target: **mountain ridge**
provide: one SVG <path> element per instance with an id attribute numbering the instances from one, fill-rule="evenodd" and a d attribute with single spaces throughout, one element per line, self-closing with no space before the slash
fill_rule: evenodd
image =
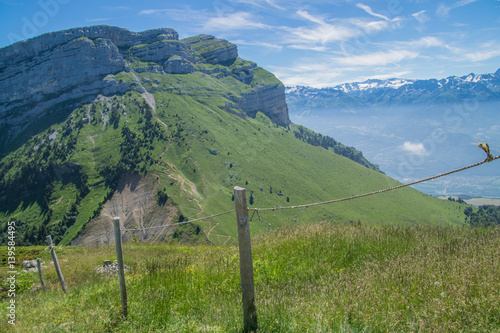
<path id="1" fill-rule="evenodd" d="M 413 79 L 395 78 L 384 80 L 372 79 L 362 82 L 345 83 L 334 87 L 322 88 L 315 88 L 303 86 L 286 87 L 287 101 L 295 107 L 318 108 L 332 107 L 355 108 L 371 105 L 375 106 L 388 105 L 413 104 L 446 103 L 459 101 L 465 99 L 475 98 L 479 101 L 494 101 L 500 99 L 500 68 L 494 73 L 477 75 L 473 73 L 463 76 L 451 76 L 441 79 Z M 314 101 L 300 102 L 300 98 L 314 99 Z"/>
<path id="2" fill-rule="evenodd" d="M 180 222 L 235 209 L 232 195 L 234 186 L 246 187 L 250 204 L 262 207 L 278 207 L 322 201 L 332 198 L 346 197 L 394 186 L 398 182 L 367 166 L 364 157 L 359 152 L 290 122 L 283 84 L 272 74 L 250 61 L 238 57 L 236 45 L 207 34 L 176 40 L 171 30 L 155 30 L 144 37 L 120 28 L 100 26 L 73 29 L 15 44 L 4 52 L 0 75 L 0 86 L 14 95 L 3 93 L 0 102 L 0 143 L 4 157 L 0 156 L 0 231 L 6 231 L 8 221 L 16 221 L 16 244 L 42 244 L 49 233 L 56 244 L 106 244 L 112 241 L 112 216 L 121 216 L 123 225 L 129 232 L 124 235 L 125 240 L 162 241 L 234 242 L 236 227 L 233 216 L 225 215 L 196 224 L 175 225 Z M 454 225 L 464 223 L 460 205 L 432 198 L 409 187 L 397 192 L 364 199 L 363 204 L 348 202 L 332 207 L 323 207 L 298 211 L 287 210 L 271 216 L 262 215 L 262 222 L 251 225 L 255 232 L 265 232 L 274 227 L 322 220 L 404 224 L 432 223 Z M 30 45 L 25 61 L 15 62 L 13 56 L 23 46 Z M 346 152 L 352 159 L 333 153 L 338 150 Z M 6 243 L 6 232 L 0 235 L 0 242 Z M 58 36 L 62 36 L 61 44 L 53 45 Z M 116 43 L 107 37 L 118 38 Z M 38 47 L 46 51 L 35 52 Z"/>
<path id="3" fill-rule="evenodd" d="M 212 73 L 219 72 L 221 76 L 232 76 L 239 81 L 249 83 L 260 68 L 250 63 L 246 66 L 235 66 L 233 73 L 223 65 L 231 65 L 239 58 L 236 45 L 209 35 L 201 35 L 179 40 L 177 31 L 167 28 L 155 29 L 137 33 L 122 28 L 106 26 L 92 26 L 49 33 L 0 49 L 0 80 L 3 88 L 0 92 L 0 123 L 4 132 L 1 136 L 2 150 L 28 127 L 45 113 L 59 104 L 74 101 L 75 104 L 92 101 L 101 93 L 105 95 L 121 94 L 130 90 L 145 92 L 135 80 L 117 81 L 114 75 L 123 72 L 141 72 L 146 71 L 171 74 L 184 74 L 197 72 Z M 284 86 L 277 80 L 266 82 L 257 83 L 240 98 L 233 97 L 234 104 L 230 106 L 250 115 L 260 110 L 282 126 L 290 123 L 287 107 L 284 101 Z"/>

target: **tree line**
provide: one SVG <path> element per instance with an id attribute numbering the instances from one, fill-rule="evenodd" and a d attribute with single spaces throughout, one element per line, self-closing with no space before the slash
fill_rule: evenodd
<path id="1" fill-rule="evenodd" d="M 500 224 L 500 207 L 492 205 L 480 205 L 476 212 L 471 206 L 467 207 L 464 211 L 465 216 L 465 221 L 472 226 L 476 227 L 480 227 L 499 226 Z"/>
<path id="2" fill-rule="evenodd" d="M 355 162 L 375 171 L 381 172 L 378 165 L 373 164 L 366 159 L 361 152 L 352 147 L 348 147 L 328 136 L 313 132 L 306 129 L 302 126 L 298 126 L 298 131 L 295 131 L 295 137 L 305 142 L 314 146 L 319 146 L 324 148 L 328 150 L 331 150 L 337 154 L 348 158 Z"/>

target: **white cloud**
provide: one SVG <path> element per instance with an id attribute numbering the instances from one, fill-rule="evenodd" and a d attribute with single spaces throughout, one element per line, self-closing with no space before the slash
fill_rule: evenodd
<path id="1" fill-rule="evenodd" d="M 215 17 L 209 19 L 204 25 L 204 29 L 211 30 L 237 30 L 260 29 L 270 29 L 274 27 L 259 22 L 253 18 L 251 13 L 245 12 L 234 12 L 236 13 L 231 13 L 225 16 Z"/>
<path id="2" fill-rule="evenodd" d="M 96 18 L 92 19 L 86 19 L 87 22 L 99 22 L 108 21 L 112 18 Z"/>
<path id="3" fill-rule="evenodd" d="M 346 26 L 335 25 L 327 23 L 323 18 L 309 14 L 307 11 L 300 10 L 296 13 L 301 17 L 316 24 L 314 28 L 304 26 L 295 28 L 287 27 L 281 27 L 281 29 L 291 34 L 285 39 L 287 43 L 295 45 L 295 48 L 299 48 L 298 45 L 306 45 L 309 47 L 312 45 L 319 44 L 324 45 L 331 42 L 342 41 L 356 36 L 360 33 L 358 29 L 354 29 Z"/>
<path id="4" fill-rule="evenodd" d="M 415 19 L 421 24 L 422 24 L 430 20 L 430 19 L 426 14 L 426 10 L 424 10 L 411 14 L 411 16 Z"/>
<path id="5" fill-rule="evenodd" d="M 328 47 L 324 46 L 314 46 L 306 44 L 291 44 L 287 46 L 289 48 L 302 50 L 315 51 L 320 52 L 324 52 L 328 51 Z"/>
<path id="6" fill-rule="evenodd" d="M 293 86 L 298 85 L 309 86 L 318 88 L 340 84 L 341 82 L 339 78 L 343 76 L 345 69 L 341 69 L 335 68 L 332 64 L 324 62 L 314 63 L 303 62 L 292 66 L 281 67 L 283 66 L 271 66 L 270 69 L 286 86 Z"/>
<path id="7" fill-rule="evenodd" d="M 188 7 L 182 9 L 148 9 L 140 11 L 138 15 L 146 15 L 157 16 L 177 21 L 189 21 L 194 22 L 205 21 L 209 19 L 209 14 L 204 10 L 194 10 Z"/>
<path id="8" fill-rule="evenodd" d="M 334 58 L 335 62 L 342 65 L 369 66 L 382 66 L 393 63 L 397 63 L 407 59 L 413 59 L 417 57 L 418 53 L 406 50 L 391 50 L 393 51 L 381 52 L 377 52 L 354 56 L 344 57 L 340 57 Z"/>
<path id="9" fill-rule="evenodd" d="M 449 48 L 441 39 L 431 36 L 424 36 L 418 39 L 406 41 L 394 42 L 386 44 L 380 44 L 388 48 L 397 46 L 400 47 L 415 49 L 431 47 L 440 47 Z"/>
<path id="10" fill-rule="evenodd" d="M 421 47 L 439 47 L 444 46 L 444 43 L 439 39 L 435 37 L 429 36 L 425 36 L 413 42 L 414 46 Z"/>
<path id="11" fill-rule="evenodd" d="M 237 3 L 249 4 L 254 6 L 263 8 L 264 7 L 267 5 L 281 10 L 286 9 L 276 4 L 276 2 L 272 0 L 230 0 L 230 2 Z"/>
<path id="12" fill-rule="evenodd" d="M 233 43 L 237 45 L 241 45 L 258 46 L 276 50 L 280 52 L 283 48 L 283 46 L 275 43 L 261 42 L 254 42 L 256 41 L 250 42 L 242 40 L 232 40 L 232 44 Z"/>
<path id="13" fill-rule="evenodd" d="M 487 50 L 480 50 L 482 51 L 468 53 L 464 55 L 464 59 L 470 61 L 477 62 L 486 60 L 500 56 L 500 47 L 498 47 L 493 49 Z"/>
<path id="14" fill-rule="evenodd" d="M 423 144 L 424 143 L 414 143 L 407 141 L 402 145 L 401 144 L 400 148 L 410 153 L 410 154 L 419 155 L 427 155 L 427 153 Z"/>
<path id="15" fill-rule="evenodd" d="M 345 24 L 350 24 L 357 29 L 360 35 L 362 32 L 368 35 L 374 34 L 384 30 L 389 30 L 395 27 L 391 22 L 382 20 L 382 21 L 378 20 L 378 21 L 369 20 L 365 19 L 354 18 L 348 20 Z"/>
<path id="16" fill-rule="evenodd" d="M 500 133 L 500 125 L 493 125 L 492 127 L 491 125 L 489 130 L 494 133 Z"/>
<path id="17" fill-rule="evenodd" d="M 302 10 L 298 10 L 296 13 L 300 16 L 308 20 L 321 25 L 327 25 L 327 24 L 324 19 L 314 16 L 310 14 L 306 11 Z"/>
<path id="18" fill-rule="evenodd" d="M 304 10 L 300 10 L 296 12 L 299 18 L 304 19 L 312 24 L 305 26 L 293 27 L 281 26 L 279 29 L 289 34 L 283 38 L 284 43 L 289 44 L 289 47 L 297 49 L 304 49 L 320 51 L 324 51 L 328 50 L 327 45 L 339 42 L 346 42 L 360 36 L 368 38 L 372 35 L 385 30 L 392 30 L 399 26 L 400 18 L 396 18 L 391 21 L 380 20 L 376 21 L 372 20 L 353 18 L 337 20 L 332 24 L 320 16 L 312 14 Z"/>
<path id="19" fill-rule="evenodd" d="M 461 0 L 450 5 L 440 4 L 437 10 L 437 14 L 441 16 L 448 16 L 450 11 L 453 9 L 457 8 L 462 7 L 475 2 L 479 0 Z"/>
<path id="20" fill-rule="evenodd" d="M 397 72 L 391 72 L 383 74 L 379 74 L 375 75 L 360 77 L 356 79 L 355 78 L 355 82 L 363 82 L 367 80 L 377 79 L 378 80 L 385 80 L 395 78 L 404 78 L 408 76 L 408 75 L 412 73 L 411 71 L 401 71 Z"/>
<path id="21" fill-rule="evenodd" d="M 405 78 L 413 72 L 407 70 L 394 70 L 390 66 L 386 67 L 370 67 L 368 70 L 377 74 L 370 75 L 366 75 L 367 67 L 361 66 L 341 66 L 330 58 L 325 56 L 313 62 L 309 61 L 311 59 L 305 59 L 290 66 L 270 66 L 270 70 L 287 86 L 294 86 L 298 85 L 316 87 L 314 88 L 331 87 L 342 84 L 346 82 L 363 82 L 370 79 L 374 79 Z"/>
<path id="22" fill-rule="evenodd" d="M 362 9 L 369 14 L 375 17 L 377 17 L 387 21 L 391 21 L 390 20 L 387 16 L 373 12 L 373 11 L 369 6 L 359 3 L 355 5 L 357 6 L 357 7 Z"/>
<path id="23" fill-rule="evenodd" d="M 153 15 L 167 13 L 171 11 L 170 9 L 146 9 L 148 10 L 143 10 L 139 12 L 139 15 Z"/>

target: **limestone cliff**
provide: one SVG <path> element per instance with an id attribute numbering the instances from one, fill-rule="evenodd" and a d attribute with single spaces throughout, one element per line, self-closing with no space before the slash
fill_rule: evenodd
<path id="1" fill-rule="evenodd" d="M 284 87 L 277 79 L 272 82 L 260 82 L 254 79 L 254 71 L 263 70 L 252 63 L 242 68 L 233 66 L 234 62 L 239 59 L 236 45 L 209 35 L 201 35 L 179 40 L 177 32 L 167 28 L 155 29 L 138 33 L 117 27 L 103 26 L 92 26 L 50 33 L 11 45 L 0 50 L 0 124 L 3 132 L 0 136 L 0 154 L 5 152 L 5 147 L 19 136 L 33 131 L 34 124 L 49 113 L 68 103 L 75 105 L 92 101 L 100 94 L 105 95 L 119 94 L 132 90 L 143 92 L 143 87 L 136 82 L 116 81 L 114 75 L 123 72 L 142 72 L 147 71 L 166 74 L 187 74 L 196 72 L 215 73 L 220 77 L 231 76 L 248 85 L 248 92 L 232 98 L 237 100 L 237 106 L 244 112 L 251 116 L 260 110 L 278 124 L 285 125 L 289 123 L 288 111 L 285 100 Z"/>

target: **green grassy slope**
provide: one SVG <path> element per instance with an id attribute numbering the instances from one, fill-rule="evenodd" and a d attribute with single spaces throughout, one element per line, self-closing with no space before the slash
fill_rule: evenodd
<path id="1" fill-rule="evenodd" d="M 278 230 L 252 240 L 256 308 L 259 332 L 498 332 L 500 321 L 500 280 L 498 276 L 500 265 L 500 229 L 494 228 L 401 227 L 343 225 L 323 223 Z M 121 316 L 119 283 L 116 274 L 99 274 L 96 270 L 106 260 L 117 258 L 114 246 L 86 248 L 66 247 L 56 250 L 69 293 L 63 294 L 53 264 L 42 270 L 47 291 L 41 291 L 37 272 L 19 273 L 16 280 L 16 326 L 4 324 L 1 331 L 11 332 L 241 332 L 243 324 L 238 246 L 184 246 L 132 244 L 124 244 L 124 261 L 129 269 L 125 272 L 128 302 L 128 316 L 126 320 Z M 18 271 L 23 259 L 40 258 L 48 264 L 51 259 L 49 252 L 40 247 L 25 248 L 17 247 Z M 0 314 L 4 319 L 8 316 L 11 297 L 7 297 L 9 284 L 4 282 L 0 287 Z M 0 265 L 0 281 L 7 281 L 6 258 Z M 7 253 L 7 247 L 0 247 L 0 251 Z"/>
<path id="2" fill-rule="evenodd" d="M 232 70 L 252 64 L 239 58 L 231 66 L 198 64 L 199 69 L 205 68 L 207 72 L 173 75 L 145 72 L 124 72 L 114 76 L 117 81 L 135 82 L 154 95 L 155 110 L 151 107 L 140 93 L 132 91 L 120 96 L 101 97 L 76 109 L 66 118 L 33 137 L 0 162 L 4 194 L 0 211 L 0 230 L 4 228 L 8 219 L 18 219 L 20 238 L 28 244 L 44 243 L 44 234 L 53 234 L 57 243 L 68 244 L 81 230 L 86 223 L 99 215 L 103 206 L 111 198 L 121 174 L 135 173 L 156 184 L 180 210 L 179 220 L 202 217 L 234 209 L 232 198 L 233 187 L 237 185 L 247 188 L 247 198 L 252 197 L 251 208 L 288 206 L 330 200 L 395 186 L 397 182 L 381 173 L 371 170 L 321 147 L 314 147 L 296 138 L 294 132 L 298 130 L 295 125 L 279 127 L 260 112 L 250 118 L 234 106 L 233 99 L 258 86 L 280 83 L 272 74 L 256 66 L 252 81 L 246 85 L 230 75 L 219 74 L 224 67 Z M 322 220 L 346 222 L 360 220 L 367 223 L 459 225 L 464 222 L 463 205 L 430 197 L 410 188 L 375 196 L 326 206 L 261 213 L 262 223 L 253 224 L 254 232 L 260 232 L 280 226 Z M 198 223 L 213 242 L 233 241 L 236 233 L 234 213 Z"/>

